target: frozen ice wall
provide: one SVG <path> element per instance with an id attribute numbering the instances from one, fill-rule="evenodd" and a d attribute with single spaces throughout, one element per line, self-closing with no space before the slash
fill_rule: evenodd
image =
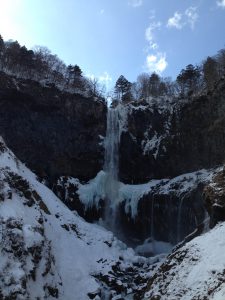
<path id="1" fill-rule="evenodd" d="M 105 157 L 104 170 L 106 174 L 105 183 L 105 198 L 106 202 L 105 215 L 105 222 L 111 229 L 115 229 L 116 219 L 116 210 L 117 204 L 119 197 L 119 184 L 118 180 L 119 158 L 119 151 L 120 131 L 119 112 L 119 108 L 118 107 L 114 108 L 109 108 L 107 116 L 107 129 L 105 143 Z"/>

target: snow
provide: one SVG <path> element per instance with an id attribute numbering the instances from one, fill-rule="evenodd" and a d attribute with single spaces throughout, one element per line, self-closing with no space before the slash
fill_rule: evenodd
<path id="1" fill-rule="evenodd" d="M 151 239 L 147 239 L 142 245 L 138 245 L 135 249 L 135 252 L 139 254 L 139 255 L 154 254 L 154 256 L 157 255 L 162 254 L 166 254 L 170 253 L 173 248 L 173 246 L 172 244 L 161 241 L 154 240 L 152 241 Z"/>
<path id="2" fill-rule="evenodd" d="M 135 255 L 134 250 L 117 240 L 112 233 L 96 224 L 89 224 L 68 209 L 56 196 L 53 192 L 37 180 L 36 176 L 14 157 L 12 152 L 6 148 L 0 150 L 0 193 L 4 196 L 4 200 L 0 200 L 0 290 L 6 297 L 13 291 L 18 293 L 18 299 L 54 299 L 51 295 L 47 294 L 46 286 L 52 286 L 58 289 L 58 300 L 69 300 L 76 295 L 76 299 L 83 300 L 89 299 L 87 293 L 94 293 L 104 286 L 96 276 L 111 276 L 112 268 L 120 262 L 120 268 L 126 275 L 126 269 L 140 263 L 145 264 L 148 271 L 141 276 L 146 280 L 154 274 L 154 284 L 145 294 L 145 299 L 150 299 L 154 296 L 159 295 L 161 300 L 170 300 L 179 299 L 186 300 L 195 299 L 224 300 L 225 292 L 224 274 L 225 270 L 225 223 L 221 223 L 208 232 L 194 239 L 172 253 L 163 264 L 170 266 L 167 272 L 160 271 L 163 255 L 148 259 Z M 119 201 L 126 201 L 126 210 L 131 212 L 132 216 L 136 215 L 138 202 L 141 197 L 157 186 L 161 193 L 169 193 L 172 189 L 176 190 L 176 183 L 180 184 L 179 194 L 190 190 L 197 181 L 207 181 L 211 179 L 215 170 L 201 170 L 201 171 L 185 174 L 170 180 L 153 180 L 143 185 L 127 185 L 119 182 Z M 78 187 L 79 195 L 87 205 L 99 204 L 99 200 L 104 194 L 104 182 L 105 174 L 102 170 L 92 181 L 85 185 L 80 184 L 76 179 L 71 179 Z M 158 241 L 147 241 L 137 249 L 141 253 L 151 250 L 155 253 L 164 253 L 170 251 L 171 245 Z M 28 183 L 30 191 L 36 191 L 41 198 L 29 206 L 20 186 L 12 185 L 16 179 L 15 175 Z M 33 255 L 37 249 L 41 255 L 35 263 Z M 149 265 L 159 263 L 154 271 Z M 11 248 L 12 241 L 16 242 L 17 248 Z M 26 291 L 22 283 L 26 277 Z M 17 249 L 22 250 L 21 255 L 17 255 Z M 35 271 L 35 279 L 30 275 Z M 118 298 L 120 294 L 116 293 L 114 299 Z M 122 280 L 118 281 L 118 285 L 123 284 Z M 126 300 L 133 297 L 127 295 Z M 1 138 L 0 143 L 4 145 Z"/>
<path id="3" fill-rule="evenodd" d="M 5 197 L 4 201 L 0 201 L 0 223 L 3 228 L 1 232 L 6 232 L 4 228 L 4 222 L 11 220 L 18 225 L 18 229 L 7 229 L 11 234 L 0 239 L 0 278 L 5 278 L 3 283 L 0 279 L 0 288 L 7 295 L 10 291 L 6 284 L 7 278 L 13 275 L 20 290 L 22 299 L 28 298 L 33 299 L 37 298 L 44 299 L 46 290 L 43 290 L 45 285 L 52 285 L 58 288 L 59 295 L 58 296 L 60 300 L 69 300 L 76 294 L 76 299 L 83 300 L 90 299 L 86 294 L 95 292 L 101 287 L 99 282 L 95 277 L 96 274 L 101 274 L 109 276 L 113 265 L 120 261 L 121 266 L 124 270 L 134 263 L 147 262 L 146 259 L 135 255 L 133 250 L 115 238 L 112 233 L 101 227 L 95 224 L 89 224 L 68 209 L 56 196 L 53 192 L 37 180 L 36 176 L 21 163 L 16 159 L 12 152 L 7 149 L 0 153 L 0 184 L 1 188 L 0 192 L 4 192 Z M 37 201 L 31 206 L 26 205 L 26 200 L 22 194 L 17 188 L 12 188 L 7 181 L 8 176 L 13 176 L 16 174 L 29 183 L 29 189 L 38 193 L 41 202 Z M 10 241 L 6 241 L 13 233 L 21 243 L 21 247 L 25 247 L 24 254 L 30 249 L 24 259 L 23 264 L 21 259 L 14 255 L 4 251 L 4 247 L 10 247 Z M 84 201 L 89 202 L 88 193 L 96 194 L 100 187 L 102 186 L 101 182 L 104 178 L 102 171 L 95 179 L 85 186 L 80 186 L 80 193 Z M 35 247 L 43 254 L 39 261 L 35 264 L 32 258 L 32 252 Z M 27 279 L 27 289 L 25 292 L 22 286 L 22 279 L 25 275 Z M 29 278 L 28 273 L 35 269 L 36 277 L 36 281 Z M 51 272 L 44 276 L 43 275 L 50 261 L 50 266 Z M 7 190 L 12 193 L 11 199 L 7 199 Z M 94 200 L 98 203 L 98 194 Z M 48 299 L 52 299 L 51 295 L 47 295 Z M 40 218 L 44 221 L 39 223 Z"/>
<path id="4" fill-rule="evenodd" d="M 80 201 L 84 204 L 85 204 L 86 209 L 95 206 L 99 208 L 99 201 L 105 197 L 105 188 L 104 190 L 105 184 L 105 173 L 104 171 L 100 171 L 95 178 L 91 180 L 86 184 L 84 185 L 80 184 L 77 192 L 79 196 Z"/>
<path id="5" fill-rule="evenodd" d="M 127 214 L 130 213 L 132 218 L 134 218 L 137 216 L 138 210 L 137 212 L 138 204 L 139 200 L 144 196 L 142 195 L 149 193 L 153 187 L 155 187 L 157 183 L 162 182 L 159 180 L 153 180 L 146 184 L 133 185 L 125 184 L 121 183 L 119 191 L 119 201 L 121 202 L 125 201 L 125 211 Z"/>
<path id="6" fill-rule="evenodd" d="M 169 266 L 167 274 L 153 284 L 152 289 L 144 295 L 146 300 L 154 296 L 159 295 L 161 296 L 160 300 L 170 300 L 174 299 L 180 295 L 179 299 L 185 300 L 194 299 L 203 299 L 224 300 L 225 290 L 224 272 L 225 270 L 225 242 L 224 238 L 225 234 L 225 223 L 221 223 L 210 231 L 194 239 L 178 250 L 171 255 L 172 259 L 168 258 L 165 264 Z M 165 291 L 163 296 L 160 291 Z"/>
<path id="7" fill-rule="evenodd" d="M 172 179 L 151 180 L 148 183 L 135 185 L 125 184 L 121 182 L 118 183 L 118 197 L 113 204 L 116 206 L 120 203 L 125 202 L 125 211 L 127 214 L 130 213 L 132 218 L 136 218 L 138 211 L 138 204 L 140 200 L 144 195 L 149 193 L 157 188 L 157 193 L 162 194 L 168 194 L 173 191 L 180 195 L 181 195 L 190 191 L 200 182 L 209 182 L 212 178 L 214 174 L 220 170 L 220 168 L 215 169 L 211 169 L 207 170 L 203 169 L 199 171 L 183 174 Z M 87 209 L 94 206 L 99 210 L 100 199 L 104 200 L 106 193 L 105 188 L 106 174 L 104 171 L 100 171 L 95 178 L 91 180 L 85 185 L 79 184 L 77 193 L 78 193 L 80 200 L 85 206 Z M 179 190 L 176 189 L 179 184 Z"/>
<path id="8" fill-rule="evenodd" d="M 147 139 L 142 141 L 143 154 L 145 155 L 154 150 L 156 150 L 153 153 L 154 158 L 156 159 L 158 155 L 160 145 L 163 138 L 163 136 L 157 136 L 159 135 L 155 132 L 154 136 L 150 139 L 146 138 Z"/>

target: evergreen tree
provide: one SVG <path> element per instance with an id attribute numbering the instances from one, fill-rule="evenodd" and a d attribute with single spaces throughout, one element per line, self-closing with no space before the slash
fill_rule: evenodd
<path id="1" fill-rule="evenodd" d="M 207 58 L 203 64 L 203 71 L 204 81 L 208 90 L 211 90 L 213 87 L 215 83 L 219 78 L 219 76 L 217 68 L 217 62 L 214 58 L 210 57 L 207 57 Z"/>
<path id="2" fill-rule="evenodd" d="M 149 94 L 154 97 L 154 96 L 158 96 L 159 94 L 160 78 L 158 74 L 154 73 L 153 72 L 149 79 Z"/>
<path id="3" fill-rule="evenodd" d="M 122 100 L 127 100 L 127 99 L 131 94 L 131 88 L 132 84 L 122 75 L 121 75 L 116 82 L 114 90 L 117 97 L 117 99 Z"/>
<path id="4" fill-rule="evenodd" d="M 199 81 L 201 74 L 199 67 L 195 67 L 191 64 L 190 64 L 186 66 L 186 69 L 182 69 L 176 80 L 177 80 L 178 86 L 179 84 L 181 94 L 187 95 L 188 93 L 196 91 L 197 87 L 198 87 Z"/>
<path id="5" fill-rule="evenodd" d="M 84 83 L 82 75 L 82 71 L 78 65 L 69 65 L 67 68 L 67 85 L 72 86 L 70 87 L 80 89 L 82 90 L 84 87 Z"/>
<path id="6" fill-rule="evenodd" d="M 221 49 L 218 53 L 216 57 L 217 63 L 218 64 L 217 67 L 219 75 L 219 77 L 221 77 L 225 75 L 225 49 Z"/>

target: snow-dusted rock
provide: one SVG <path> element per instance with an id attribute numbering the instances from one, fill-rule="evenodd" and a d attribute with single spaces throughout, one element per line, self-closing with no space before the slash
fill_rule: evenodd
<path id="1" fill-rule="evenodd" d="M 225 223 L 221 223 L 210 231 L 196 238 L 174 251 L 165 261 L 151 278 L 148 284 L 147 291 L 142 299 L 161 300 L 221 300 L 225 299 L 225 238 Z"/>
<path id="2" fill-rule="evenodd" d="M 0 139 L 0 299 L 6 300 L 33 299 L 54 299 L 69 300 L 104 299 L 105 295 L 117 297 L 137 293 L 146 287 L 146 283 L 152 271 L 158 264 L 160 259 L 147 259 L 135 255 L 134 251 L 115 238 L 112 233 L 95 224 L 89 224 L 72 212 L 57 198 L 53 192 L 37 180 L 36 176 L 17 160 L 10 150 L 5 146 L 4 142 Z"/>

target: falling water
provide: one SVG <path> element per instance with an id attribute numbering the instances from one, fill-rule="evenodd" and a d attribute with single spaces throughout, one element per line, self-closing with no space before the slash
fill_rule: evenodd
<path id="1" fill-rule="evenodd" d="M 155 250 L 155 246 L 154 231 L 154 197 L 155 199 L 154 195 L 154 193 L 152 197 L 151 208 L 151 234 L 152 250 L 153 254 Z"/>
<path id="2" fill-rule="evenodd" d="M 180 201 L 178 209 L 177 225 L 177 242 L 178 244 L 181 240 L 181 219 L 182 211 L 183 201 L 185 197 L 183 196 Z"/>
<path id="3" fill-rule="evenodd" d="M 205 209 L 205 214 L 203 224 L 204 224 L 203 233 L 205 233 L 209 231 L 210 229 L 210 217 L 207 211 Z"/>
<path id="4" fill-rule="evenodd" d="M 105 211 L 105 222 L 111 229 L 115 229 L 116 211 L 118 196 L 119 184 L 118 179 L 119 157 L 119 144 L 120 136 L 119 117 L 119 113 L 118 108 L 109 108 L 107 116 L 107 129 L 105 143 L 105 158 L 104 171 L 106 172 L 105 189 L 106 206 Z"/>

